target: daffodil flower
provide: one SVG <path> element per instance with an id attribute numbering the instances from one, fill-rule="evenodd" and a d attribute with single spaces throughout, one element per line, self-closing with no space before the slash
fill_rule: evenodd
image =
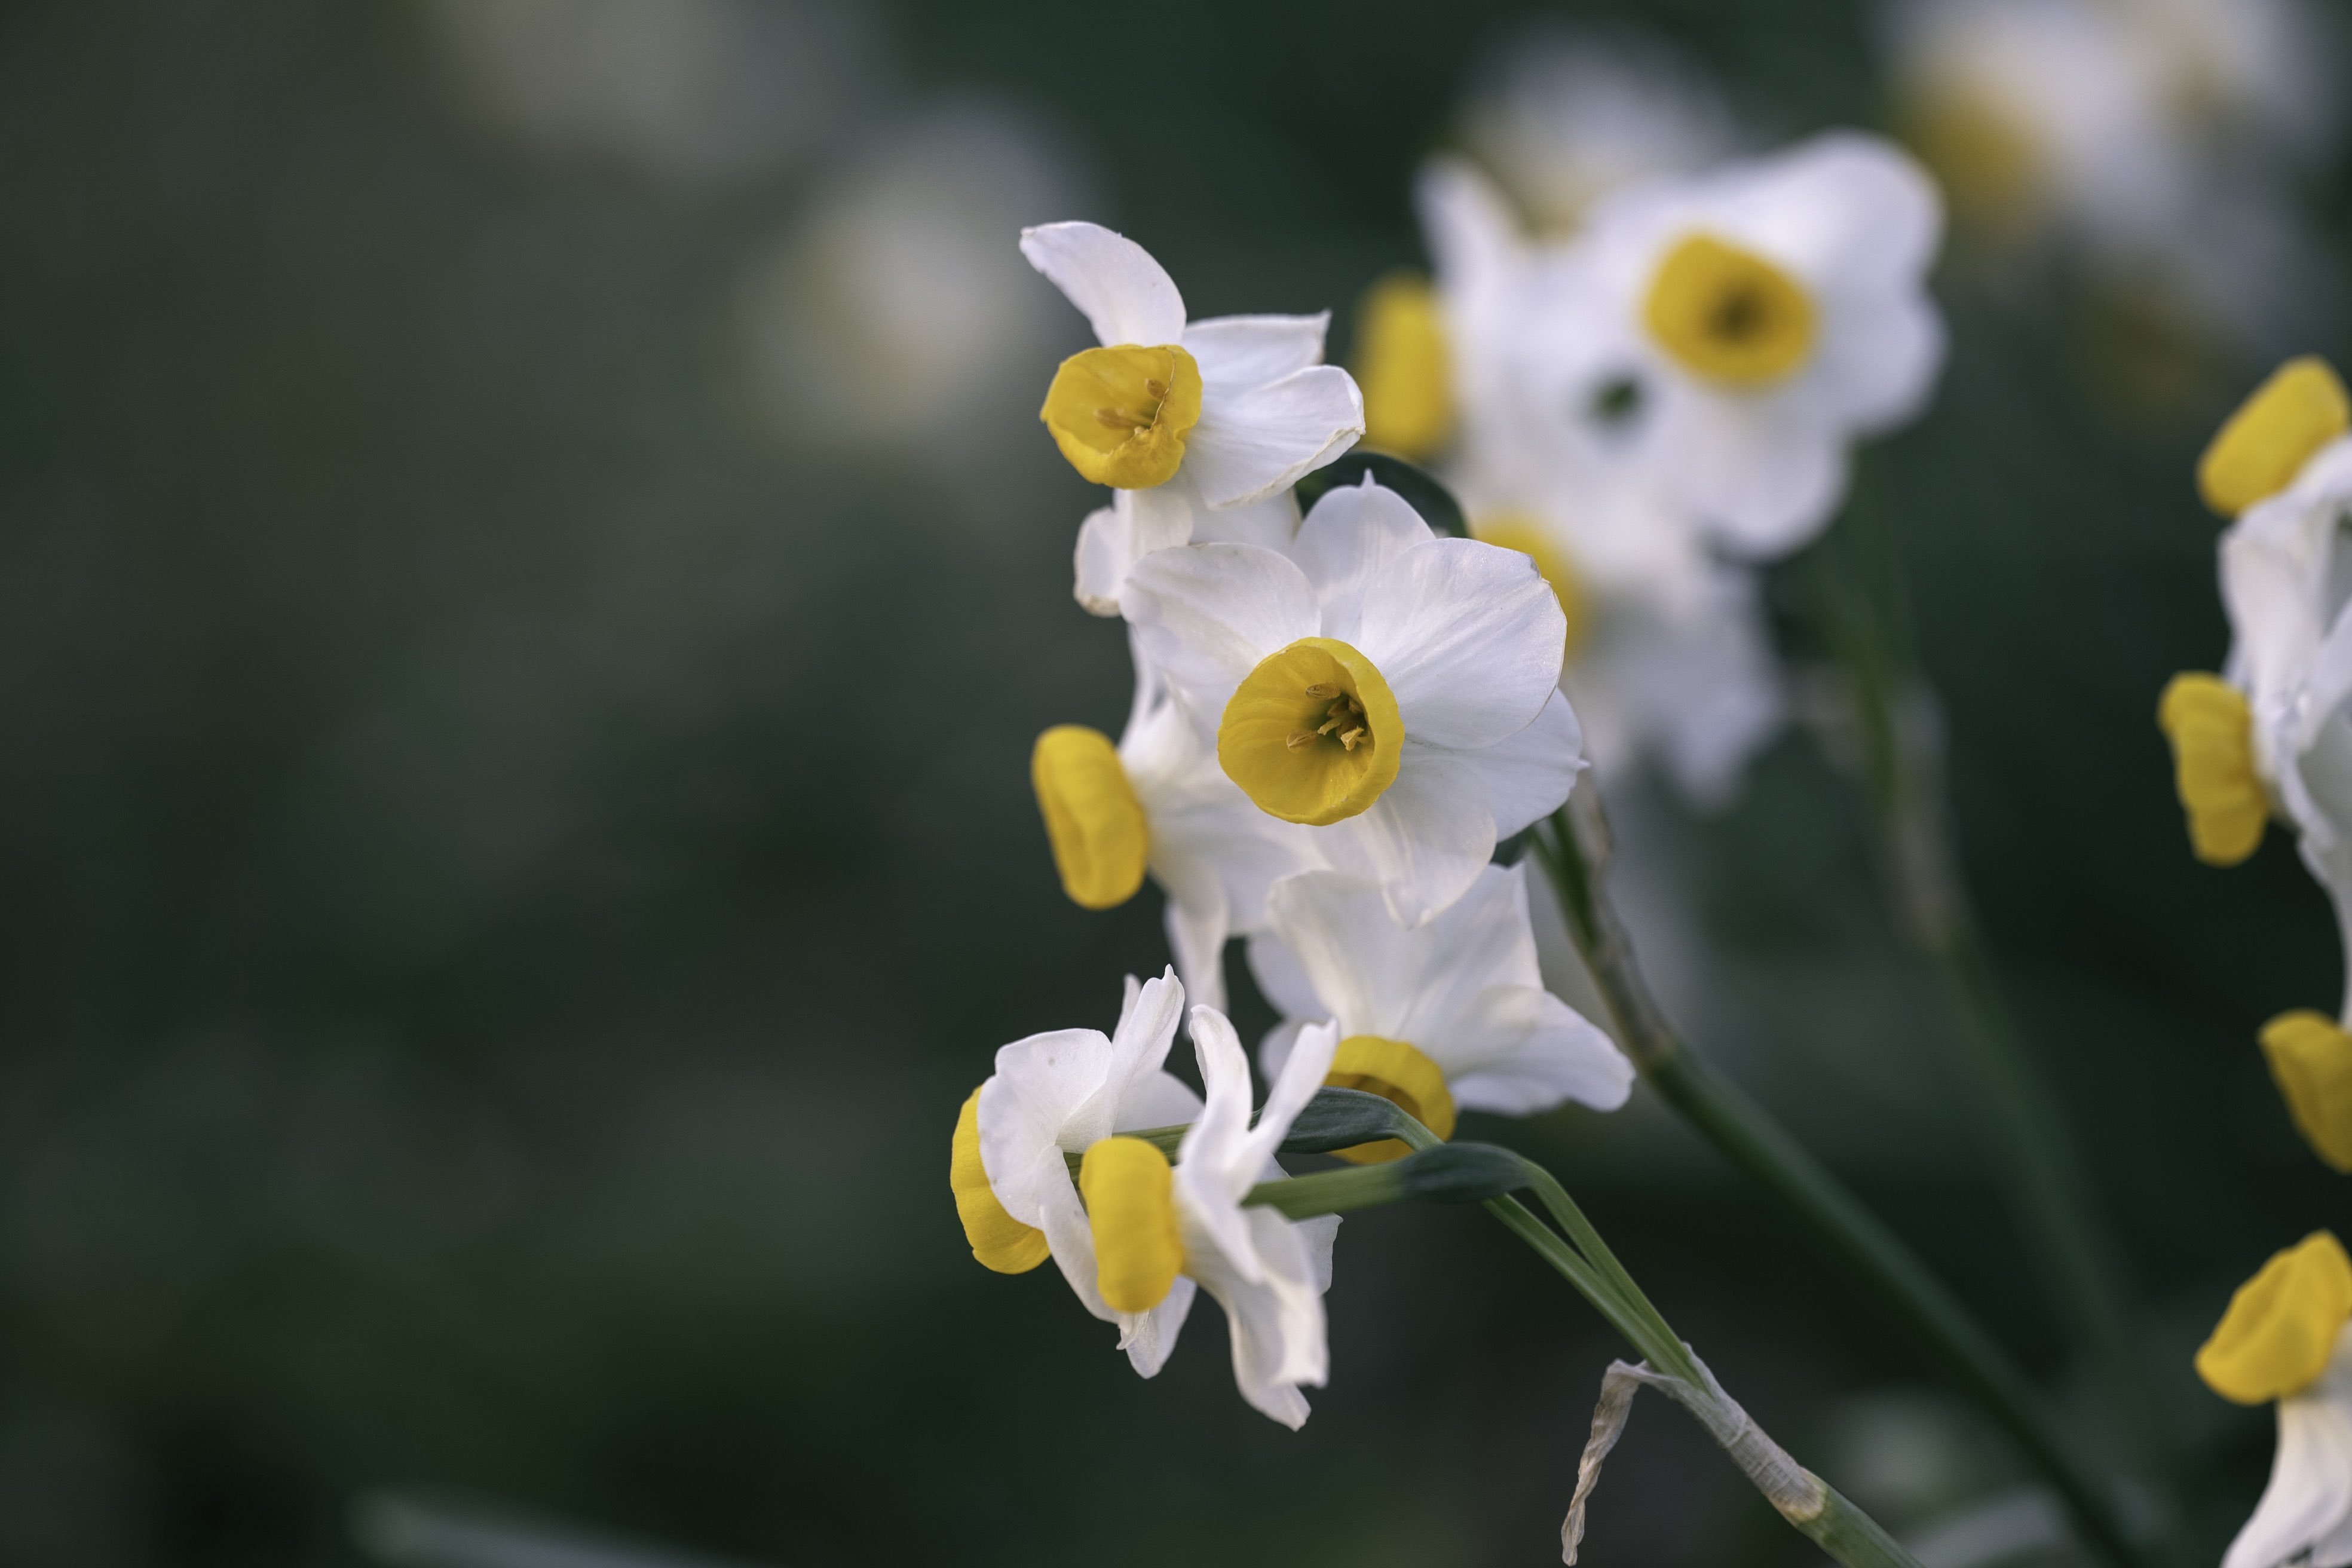
<path id="1" fill-rule="evenodd" d="M 1650 472 L 1680 510 L 1727 548 L 1751 558 L 1778 558 L 1802 544 L 1829 521 L 1844 491 L 1850 443 L 1909 418 L 1927 398 L 1944 353 L 1944 329 L 1925 284 L 1940 237 L 1940 209 L 1934 185 L 1906 154 L 1879 138 L 1833 132 L 1768 158 L 1725 166 L 1698 177 L 1628 188 L 1597 205 L 1580 245 L 1587 290 L 1625 359 L 1619 374 L 1642 413 L 1624 438 L 1645 448 Z"/>
<path id="2" fill-rule="evenodd" d="M 1141 1374 L 1153 1376 L 1162 1363 L 1192 1304 L 1192 1286 L 1184 1280 L 1149 1305 L 1128 1310 L 1108 1300 L 1100 1286 L 1093 1228 L 1065 1155 L 1079 1155 L 1118 1132 L 1191 1122 L 1202 1108 L 1198 1096 L 1162 1068 L 1183 1009 L 1183 990 L 1172 971 L 1139 985 L 1129 976 L 1119 1022 L 1109 1039 L 1095 1029 L 1065 1029 L 1032 1036 L 999 1048 L 993 1073 L 962 1106 L 953 1137 L 950 1185 L 974 1258 L 995 1272 L 1022 1273 L 1052 1258 L 1088 1312 L 1118 1326 L 1120 1346 Z"/>
<path id="3" fill-rule="evenodd" d="M 1262 990 L 1287 1016 L 1262 1046 L 1262 1064 L 1269 1075 L 1286 1070 L 1303 1028 L 1328 1019 L 1341 1036 L 1325 1081 L 1393 1100 L 1441 1137 L 1451 1137 L 1461 1108 L 1529 1116 L 1570 1100 L 1606 1111 L 1624 1104 L 1634 1071 L 1607 1034 L 1542 988 L 1522 866 L 1488 866 L 1453 906 L 1417 928 L 1398 923 L 1376 886 L 1336 872 L 1307 872 L 1278 881 L 1271 893 L 1269 930 L 1250 942 L 1250 961 Z M 1395 1158 L 1407 1152 L 1402 1142 L 1387 1140 L 1340 1152 L 1359 1162 Z"/>
<path id="4" fill-rule="evenodd" d="M 1472 883 L 1497 841 L 1560 805 L 1582 765 L 1578 721 L 1557 687 L 1567 624 L 1557 597 L 1527 555 L 1470 540 L 1438 538 L 1400 496 L 1370 482 L 1328 492 L 1307 516 L 1288 555 L 1252 544 L 1199 543 L 1153 553 L 1131 571 L 1121 602 L 1144 652 L 1203 733 L 1213 732 L 1223 772 L 1268 815 L 1317 828 L 1318 847 L 1331 865 L 1375 879 L 1399 918 L 1416 924 L 1448 905 Z"/>
<path id="5" fill-rule="evenodd" d="M 1135 699 L 1124 731 L 1115 747 L 1107 736 L 1084 726 L 1059 725 L 1042 733 L 1033 752 L 1032 775 L 1060 879 L 1073 900 L 1090 910 L 1115 908 L 1137 893 L 1147 870 L 1165 893 L 1164 924 L 1186 991 L 1197 1003 L 1223 1007 L 1223 955 L 1227 939 L 1262 928 L 1267 888 L 1277 879 L 1323 863 L 1310 829 L 1267 816 L 1225 776 L 1209 745 L 1139 651 Z"/>
<path id="6" fill-rule="evenodd" d="M 2234 1295 L 2222 1320 L 2195 1358 L 2198 1373 L 2215 1392 L 2239 1405 L 2274 1404 L 2278 1434 L 2271 1478 L 2254 1510 L 2226 1552 L 2221 1568 L 2340 1568 L 2352 1563 L 2352 1261 L 2333 1235 L 2323 1230 L 2274 1257 Z"/>
<path id="7" fill-rule="evenodd" d="M 1297 521 L 1288 489 L 1298 479 L 1343 454 L 1364 432 L 1362 399 L 1347 371 L 1321 363 L 1328 316 L 1234 316 L 1189 322 L 1175 282 L 1139 244 L 1097 225 L 1061 222 L 1024 230 L 1022 253 L 1087 317 L 1100 344 L 1063 362 L 1040 415 L 1066 458 L 1087 479 L 1115 488 L 1115 502 L 1086 519 L 1076 552 L 1076 597 L 1094 614 L 1116 615 L 1121 583 L 1136 560 L 1197 539 L 1244 541 L 1280 547 Z"/>

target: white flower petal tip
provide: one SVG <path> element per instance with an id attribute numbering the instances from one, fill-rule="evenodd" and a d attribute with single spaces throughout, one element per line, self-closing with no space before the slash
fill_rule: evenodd
<path id="1" fill-rule="evenodd" d="M 1142 247 L 1110 229 L 1087 222 L 1065 222 L 1024 228 L 1019 242 L 1024 256 L 1087 317 L 1101 344 L 1155 346 L 1180 342 L 1185 329 L 1184 305 L 1173 280 Z"/>

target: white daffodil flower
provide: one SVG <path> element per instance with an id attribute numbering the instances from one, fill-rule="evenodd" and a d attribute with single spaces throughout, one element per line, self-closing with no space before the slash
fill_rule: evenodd
<path id="1" fill-rule="evenodd" d="M 1633 1068 L 1605 1033 L 1543 988 L 1528 906 L 1524 866 L 1488 866 L 1454 905 L 1418 928 L 1398 923 L 1376 886 L 1328 870 L 1298 874 L 1276 884 L 1269 900 L 1269 931 L 1252 939 L 1248 953 L 1261 989 L 1286 1016 L 1262 1045 L 1262 1065 L 1269 1076 L 1286 1071 L 1303 1027 L 1328 1019 L 1340 1036 L 1326 1082 L 1382 1095 L 1399 1104 L 1441 1137 L 1452 1137 L 1459 1108 L 1530 1116 L 1571 1100 L 1604 1111 L 1619 1108 L 1629 1095 Z M 1384 1140 L 1340 1152 L 1356 1161 L 1394 1158 L 1406 1152 L 1402 1142 Z"/>
<path id="2" fill-rule="evenodd" d="M 1221 770 L 1213 749 L 1138 650 L 1135 699 L 1117 746 L 1100 732 L 1082 726 L 1059 725 L 1042 733 L 1032 754 L 1032 778 L 1064 890 L 1084 908 L 1101 910 L 1121 905 L 1139 889 L 1147 870 L 1165 894 L 1164 924 L 1185 988 L 1195 1002 L 1223 1008 L 1223 955 L 1228 939 L 1263 927 L 1266 889 L 1278 878 L 1323 864 L 1311 830 L 1263 813 Z"/>
<path id="3" fill-rule="evenodd" d="M 1188 1123 L 1201 1111 L 1200 1097 L 1162 1068 L 1185 1003 L 1173 970 L 1139 985 L 1129 976 L 1120 1017 L 1111 1038 L 1091 1029 L 1066 1029 L 1034 1035 L 999 1048 L 992 1075 L 966 1100 L 952 1139 L 951 1185 L 974 1258 L 995 1272 L 1022 1273 L 1052 1257 L 1088 1312 L 1119 1328 L 1119 1344 L 1143 1376 L 1159 1371 L 1192 1304 L 1192 1286 L 1183 1279 L 1147 1308 L 1125 1311 L 1107 1301 L 1100 1287 L 1093 1229 L 1066 1161 L 1119 1132 Z"/>
<path id="4" fill-rule="evenodd" d="M 1468 510 L 1476 537 L 1530 554 L 1560 599 L 1570 624 L 1562 681 L 1584 730 L 1587 752 L 1610 777 L 1655 754 L 1688 796 L 1708 802 L 1728 795 L 1750 755 L 1779 729 L 1784 702 L 1752 571 L 1715 556 L 1653 471 L 1657 454 L 1642 440 L 1638 385 L 1621 342 L 1592 309 L 1589 271 L 1577 247 L 1533 243 L 1486 178 L 1460 161 L 1439 160 L 1423 173 L 1417 192 L 1445 321 L 1460 434 L 1445 473 Z"/>
<path id="5" fill-rule="evenodd" d="M 2234 1295 L 2222 1321 L 2196 1356 L 2197 1372 L 2216 1393 L 2241 1405 L 2274 1404 L 2278 1434 L 2271 1478 L 2255 1509 L 2225 1553 L 2221 1568 L 2341 1568 L 2352 1563 L 2352 1263 L 2334 1236 L 2323 1230 L 2274 1257 Z"/>
<path id="6" fill-rule="evenodd" d="M 1279 548 L 1288 541 L 1297 517 L 1287 490 L 1298 479 L 1343 454 L 1364 432 L 1362 399 L 1347 371 L 1321 363 L 1328 316 L 1232 316 L 1188 323 L 1182 299 L 1171 277 L 1139 245 L 1090 223 L 1058 223 L 1024 230 L 1022 253 L 1087 316 L 1101 345 L 1071 357 L 1058 369 L 1040 414 L 1060 449 L 1083 477 L 1118 490 L 1113 506 L 1092 512 L 1082 527 L 1076 554 L 1076 597 L 1095 615 L 1116 616 L 1121 584 L 1132 563 L 1152 552 L 1199 540 L 1243 541 Z"/>
<path id="7" fill-rule="evenodd" d="M 1318 848 L 1332 866 L 1375 879 L 1399 919 L 1419 924 L 1467 889 L 1497 841 L 1559 806 L 1582 766 L 1578 722 L 1557 686 L 1567 624 L 1557 598 L 1527 555 L 1470 540 L 1439 539 L 1400 496 L 1369 480 L 1328 492 L 1305 519 L 1289 555 L 1249 544 L 1200 543 L 1154 553 L 1131 571 L 1121 602 L 1144 652 L 1203 733 L 1213 732 L 1223 772 L 1268 815 L 1315 827 Z"/>
<path id="8" fill-rule="evenodd" d="M 1844 491 L 1850 443 L 1909 418 L 1927 399 L 1944 353 L 1944 329 L 1925 284 L 1940 237 L 1940 205 L 1933 184 L 1907 155 L 1882 139 L 1832 132 L 1767 158 L 1727 165 L 1703 175 L 1631 187 L 1596 205 L 1578 247 L 1579 293 L 1598 312 L 1596 364 L 1614 363 L 1578 404 L 1622 407 L 1616 437 L 1641 449 L 1646 472 L 1701 532 L 1744 557 L 1776 558 L 1803 544 L 1831 519 Z"/>

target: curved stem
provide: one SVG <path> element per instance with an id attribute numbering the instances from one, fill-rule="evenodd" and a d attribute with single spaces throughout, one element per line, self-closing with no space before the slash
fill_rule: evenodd
<path id="1" fill-rule="evenodd" d="M 2087 1542 L 2116 1565 L 2137 1568 L 2142 1560 L 2118 1512 L 2112 1479 L 2083 1454 L 2049 1412 L 2036 1389 L 1917 1257 L 1769 1115 L 1687 1047 L 1667 1021 L 1643 975 L 1605 885 L 1606 836 L 1595 787 L 1588 778 L 1532 842 L 1536 856 L 1550 875 L 1573 938 L 1616 1022 L 1618 1041 L 1657 1093 L 1737 1167 L 1774 1194 L 1877 1289 L 1980 1405 L 2001 1425 L 2062 1497 Z"/>

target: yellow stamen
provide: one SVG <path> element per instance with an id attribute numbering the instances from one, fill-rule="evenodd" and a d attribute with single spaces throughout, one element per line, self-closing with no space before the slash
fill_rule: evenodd
<path id="1" fill-rule="evenodd" d="M 2352 1260 L 2331 1232 L 2315 1232 L 2295 1247 L 2274 1254 L 2256 1275 L 2235 1292 L 2220 1324 L 2195 1356 L 2195 1369 L 2207 1384 L 2223 1397 L 2243 1405 L 2260 1405 L 2308 1388 L 2326 1370 L 2343 1326 L 2352 1318 Z"/>
<path id="2" fill-rule="evenodd" d="M 1441 1069 L 1430 1058 L 1411 1044 L 1377 1036 L 1350 1036 L 1340 1042 L 1325 1081 L 1328 1086 L 1358 1089 L 1385 1097 L 1420 1121 L 1441 1139 L 1450 1139 L 1456 1123 L 1456 1108 Z M 1384 1163 L 1410 1152 L 1410 1147 L 1399 1139 L 1382 1139 L 1334 1152 L 1339 1158 L 1359 1163 Z"/>
<path id="3" fill-rule="evenodd" d="M 978 1126 L 979 1089 L 975 1089 L 961 1108 L 951 1143 L 950 1184 L 959 1215 L 975 1258 L 985 1267 L 999 1273 L 1017 1274 L 1035 1268 L 1050 1255 L 1044 1232 L 1013 1218 L 998 1201 L 988 1180 L 981 1154 Z"/>
<path id="4" fill-rule="evenodd" d="M 1218 734 L 1218 757 L 1225 773 L 1265 811 L 1283 820 L 1322 826 L 1357 815 L 1369 807 L 1397 776 L 1403 730 L 1393 696 L 1380 671 L 1354 647 L 1333 639 L 1309 637 L 1265 658 L 1245 677 L 1224 709 Z M 1335 736 L 1315 727 L 1331 698 L 1344 698 L 1357 727 Z"/>
<path id="5" fill-rule="evenodd" d="M 2352 1173 L 2352 1037 L 2330 1017 L 2304 1009 L 2282 1015 L 2263 1026 L 2259 1039 L 2273 1077 L 2297 1128 L 2322 1161 L 2339 1173 Z"/>
<path id="6" fill-rule="evenodd" d="M 1472 521 L 1472 535 L 1484 542 L 1528 555 L 1554 593 L 1567 622 L 1562 660 L 1571 660 L 1587 640 L 1591 628 L 1590 607 L 1583 584 L 1569 555 L 1539 521 L 1528 513 L 1510 511 Z"/>
<path id="7" fill-rule="evenodd" d="M 1355 374 L 1364 399 L 1367 446 L 1418 459 L 1439 450 L 1451 434 L 1455 421 L 1446 337 L 1440 301 L 1428 281 L 1407 272 L 1383 279 L 1366 292 L 1358 309 Z"/>
<path id="8" fill-rule="evenodd" d="M 1184 1256 L 1172 1194 L 1172 1173 L 1167 1158 L 1155 1145 L 1135 1137 L 1116 1136 L 1097 1142 L 1085 1151 L 1078 1183 L 1087 1209 L 1097 1258 L 1097 1287 L 1106 1303 L 1119 1312 L 1142 1312 L 1164 1300 L 1182 1268 Z"/>
<path id="9" fill-rule="evenodd" d="M 1083 726 L 1063 725 L 1042 732 L 1033 751 L 1032 778 L 1059 877 L 1068 896 L 1083 908 L 1108 910 L 1127 901 L 1139 888 L 1147 867 L 1150 841 L 1146 816 L 1112 743 L 1100 732 Z"/>
<path id="10" fill-rule="evenodd" d="M 1066 458 L 1087 480 L 1123 489 L 1147 489 L 1167 482 L 1181 466 L 1187 436 L 1201 416 L 1202 382 L 1196 362 L 1181 346 L 1171 344 L 1150 347 L 1131 345 L 1089 349 L 1065 361 L 1056 372 L 1040 415 Z"/>
<path id="11" fill-rule="evenodd" d="M 1693 234 L 1678 242 L 1661 261 L 1643 307 L 1644 325 L 1666 353 L 1696 375 L 1738 389 L 1757 390 L 1789 377 L 1802 367 L 1813 351 L 1816 331 L 1814 303 L 1801 284 L 1780 267 L 1759 254 L 1705 234 Z"/>
<path id="12" fill-rule="evenodd" d="M 2173 748 L 2177 792 L 2186 812 L 2193 854 L 2205 864 L 2227 867 L 2244 861 L 2259 847 L 2268 817 L 2270 803 L 2254 765 L 2250 708 L 2243 695 L 2215 676 L 2189 671 L 2174 677 L 2160 698 L 2158 722 Z"/>
<path id="13" fill-rule="evenodd" d="M 2291 484 L 2309 457 L 2352 427 L 2352 404 L 2340 379 L 2324 359 L 2307 354 L 2284 363 L 2226 420 L 2200 459 L 2197 475 L 2200 495 L 2215 512 L 2232 517 Z"/>

